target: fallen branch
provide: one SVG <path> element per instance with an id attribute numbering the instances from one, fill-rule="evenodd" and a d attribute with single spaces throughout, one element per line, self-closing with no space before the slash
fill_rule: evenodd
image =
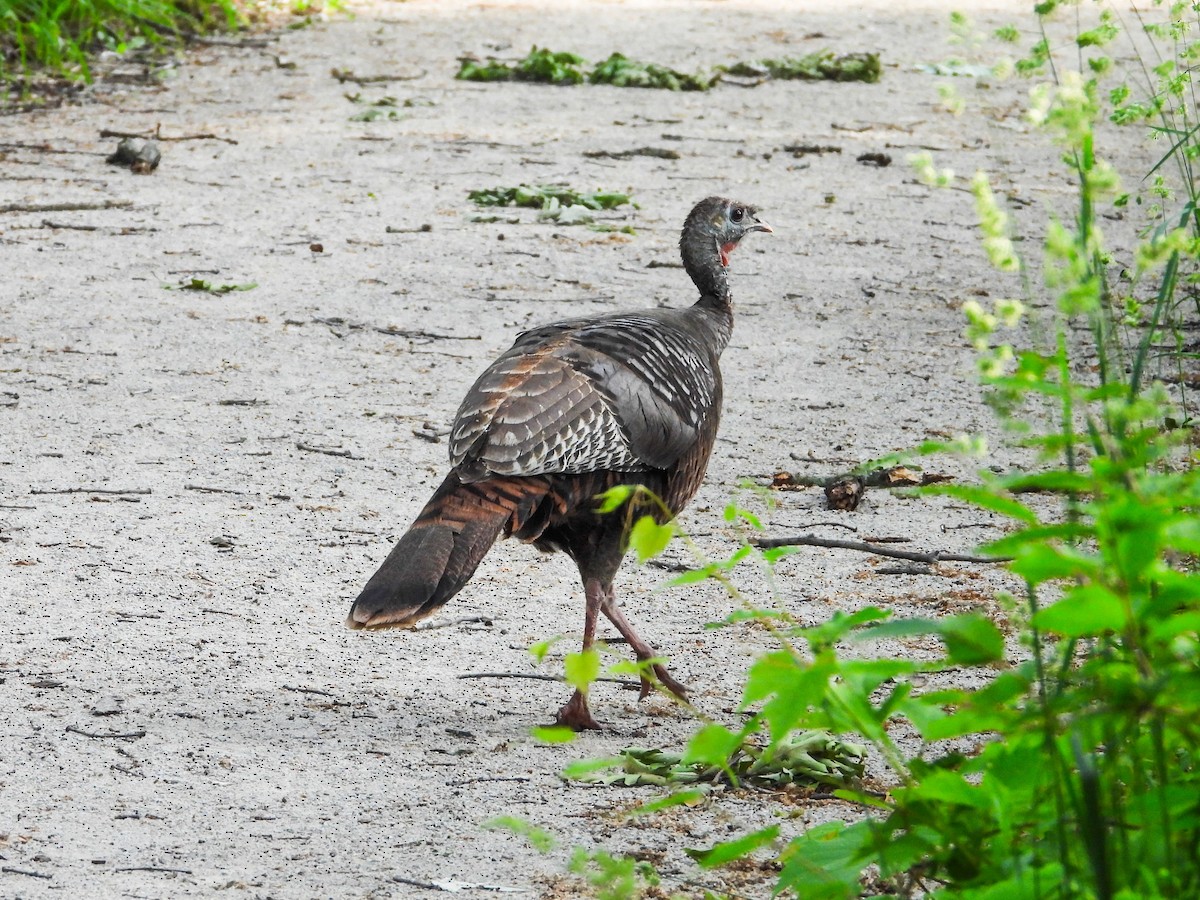
<path id="1" fill-rule="evenodd" d="M 403 329 L 390 326 L 376 326 L 359 323 L 351 322 L 340 316 L 333 317 L 313 317 L 312 322 L 332 328 L 345 328 L 351 330 L 366 329 L 390 336 L 397 336 L 412 339 L 443 340 L 481 340 L 481 335 L 455 335 L 419 330 Z"/>
<path id="2" fill-rule="evenodd" d="M 231 489 L 190 484 L 186 484 L 183 489 L 207 493 L 214 493 L 240 495 L 244 496 L 247 492 Z"/>
<path id="3" fill-rule="evenodd" d="M 161 123 L 151 132 L 127 132 L 105 129 L 100 130 L 100 138 L 122 138 L 151 139 L 170 142 L 197 140 L 214 140 L 228 143 L 232 145 L 237 145 L 239 141 L 209 133 L 203 133 L 175 136 L 166 136 L 161 133 Z"/>
<path id="4" fill-rule="evenodd" d="M 125 200 L 108 200 L 99 202 L 72 202 L 41 204 L 9 204 L 0 206 L 0 213 L 24 212 L 35 213 L 41 213 L 94 210 L 127 209 L 133 206 L 133 201 Z"/>
<path id="5" fill-rule="evenodd" d="M 147 733 L 144 729 L 133 732 L 121 733 L 110 732 L 106 733 L 89 732 L 72 725 L 66 726 L 65 731 L 77 734 L 88 738 L 97 739 L 136 739 L 145 737 Z"/>
<path id="6" fill-rule="evenodd" d="M 447 781 L 446 786 L 461 786 L 474 783 L 491 782 L 529 782 L 532 778 L 523 776 L 479 776 L 455 781 Z"/>
<path id="7" fill-rule="evenodd" d="M 804 535 L 784 538 L 760 538 L 752 540 L 754 545 L 764 549 L 788 546 L 808 546 L 859 551 L 886 557 L 924 563 L 932 565 L 941 562 L 959 562 L 991 564 L 1009 562 L 1012 557 L 986 557 L 939 551 L 927 552 L 910 551 L 887 549 L 870 543 L 823 538 L 812 535 Z"/>
<path id="8" fill-rule="evenodd" d="M 487 672 L 485 673 L 466 673 L 458 675 L 458 679 L 505 678 L 525 679 L 565 683 L 566 679 L 562 676 L 533 673 L 511 673 Z M 617 684 L 628 687 L 640 688 L 640 682 L 625 679 L 609 677 L 598 677 L 593 681 Z"/>
<path id="9" fill-rule="evenodd" d="M 296 448 L 303 451 L 350 459 L 362 459 L 363 457 L 354 455 L 352 451 L 318 447 L 302 442 L 296 442 Z"/>
<path id="10" fill-rule="evenodd" d="M 53 876 L 49 874 L 7 866 L 0 867 L 0 872 L 8 874 L 14 874 L 43 879 L 51 879 Z"/>
<path id="11" fill-rule="evenodd" d="M 114 869 L 115 872 L 153 872 L 164 873 L 193 874 L 192 870 L 179 868 L 152 866 L 133 866 L 129 867 L 119 867 Z"/>
<path id="12" fill-rule="evenodd" d="M 598 150 L 584 151 L 583 156 L 587 158 L 627 159 L 638 156 L 650 157 L 671 160 L 680 160 L 680 155 L 677 151 L 663 148 L 642 147 L 634 149 L 620 151 Z"/>
<path id="13" fill-rule="evenodd" d="M 151 495 L 151 488 L 136 488 L 124 490 L 81 487 L 73 487 L 61 489 L 31 489 L 30 494 L 35 495 L 55 495 L 80 493 L 112 495 Z"/>
<path id="14" fill-rule="evenodd" d="M 281 685 L 282 689 L 293 692 L 330 697 L 336 699 L 336 695 L 331 692 L 317 689 L 285 685 Z"/>
<path id="15" fill-rule="evenodd" d="M 99 230 L 99 226 L 65 223 L 59 223 L 48 220 L 42 220 L 41 227 L 57 230 L 73 230 L 86 231 L 90 232 Z"/>

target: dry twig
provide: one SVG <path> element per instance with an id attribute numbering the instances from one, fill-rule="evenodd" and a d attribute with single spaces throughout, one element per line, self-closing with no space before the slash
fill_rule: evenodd
<path id="1" fill-rule="evenodd" d="M 924 563 L 932 565 L 941 562 L 959 562 L 993 564 L 1012 561 L 1010 557 L 985 557 L 941 551 L 923 552 L 886 549 L 877 545 L 861 542 L 822 538 L 811 534 L 784 538 L 759 538 L 752 540 L 755 546 L 765 549 L 788 546 L 808 546 L 859 551 L 892 558 Z"/>

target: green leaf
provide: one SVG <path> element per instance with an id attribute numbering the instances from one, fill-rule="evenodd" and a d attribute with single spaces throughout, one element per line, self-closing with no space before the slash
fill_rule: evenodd
<path id="1" fill-rule="evenodd" d="M 934 620 L 919 618 L 906 618 L 893 620 L 861 629 L 853 635 L 856 640 L 875 640 L 938 633 L 940 629 L 940 623 Z"/>
<path id="2" fill-rule="evenodd" d="M 871 822 L 863 821 L 849 826 L 839 820 L 814 827 L 791 841 L 779 858 L 783 864 L 776 890 L 777 895 L 788 888 L 799 898 L 806 900 L 847 900 L 859 896 L 860 889 L 859 880 L 866 863 L 866 850 L 871 840 Z"/>
<path id="3" fill-rule="evenodd" d="M 1096 559 L 1072 548 L 1056 547 L 1045 544 L 1035 544 L 1022 548 L 1010 566 L 1013 571 L 1035 585 L 1046 581 L 1095 577 L 1099 572 L 1099 565 Z"/>
<path id="4" fill-rule="evenodd" d="M 1166 529 L 1165 541 L 1167 545 L 1182 552 L 1193 554 L 1200 554 L 1200 519 L 1193 516 L 1188 517 L 1174 521 Z"/>
<path id="5" fill-rule="evenodd" d="M 614 768 L 621 765 L 624 761 L 624 757 L 609 757 L 598 759 L 580 760 L 566 765 L 562 771 L 562 777 L 568 780 L 584 780 L 586 776 L 596 772 Z"/>
<path id="6" fill-rule="evenodd" d="M 954 497 L 979 507 L 1031 525 L 1037 524 L 1037 517 L 1033 510 L 997 489 L 984 486 L 953 484 L 940 484 L 923 488 L 922 493 Z"/>
<path id="7" fill-rule="evenodd" d="M 661 553 L 676 534 L 677 528 L 673 521 L 660 525 L 650 516 L 644 516 L 638 519 L 631 530 L 629 540 L 630 546 L 635 552 L 641 564 Z"/>
<path id="8" fill-rule="evenodd" d="M 939 623 L 939 633 L 946 646 L 947 653 L 951 662 L 963 665 L 982 665 L 1003 659 L 1004 640 L 1000 630 L 989 620 L 976 612 L 948 618 Z"/>
<path id="9" fill-rule="evenodd" d="M 534 738 L 545 743 L 556 744 L 569 743 L 577 737 L 573 729 L 565 726 L 536 726 L 531 729 L 531 733 Z"/>
<path id="10" fill-rule="evenodd" d="M 568 653 L 564 659 L 564 673 L 567 682 L 579 690 L 586 693 L 589 687 L 600 674 L 600 656 L 597 650 L 590 648 L 579 652 Z"/>
<path id="11" fill-rule="evenodd" d="M 612 512 L 628 501 L 635 491 L 634 485 L 618 485 L 596 496 L 598 504 L 597 512 L 602 514 Z"/>
<path id="12" fill-rule="evenodd" d="M 731 755 L 743 745 L 745 734 L 734 732 L 718 724 L 708 724 L 692 737 L 683 756 L 683 763 L 701 763 L 721 767 L 725 767 Z"/>
<path id="13" fill-rule="evenodd" d="M 714 564 L 708 564 L 701 568 L 693 569 L 686 571 L 667 582 L 665 587 L 673 587 L 684 586 L 708 580 L 721 571 L 721 567 Z"/>
<path id="14" fill-rule="evenodd" d="M 538 642 L 530 646 L 529 651 L 538 664 L 544 661 L 550 649 L 558 642 L 564 638 L 563 634 Z"/>
<path id="15" fill-rule="evenodd" d="M 628 816 L 640 816 L 655 813 L 678 806 L 695 806 L 705 800 L 708 796 L 708 791 L 700 789 L 689 789 L 675 792 L 657 800 L 637 806 L 627 812 Z"/>
<path id="16" fill-rule="evenodd" d="M 917 800 L 927 801 L 939 804 L 950 804 L 988 811 L 992 801 L 980 787 L 967 781 L 962 774 L 942 769 L 933 769 L 915 784 L 895 789 L 892 793 L 899 801 L 901 797 L 905 803 Z"/>
<path id="17" fill-rule="evenodd" d="M 1053 470 L 1045 472 L 1028 474 L 1024 473 L 1003 478 L 999 481 L 1008 490 L 1014 492 L 1023 492 L 1044 491 L 1056 493 L 1081 494 L 1090 492 L 1093 486 L 1089 477 L 1085 473 L 1060 470 Z"/>
<path id="18" fill-rule="evenodd" d="M 891 612 L 871 605 L 848 615 L 838 610 L 823 624 L 804 629 L 803 634 L 815 651 L 819 648 L 832 645 L 844 639 L 861 626 L 874 622 L 886 620 L 891 616 Z"/>
<path id="19" fill-rule="evenodd" d="M 708 850 L 685 848 L 685 852 L 704 868 L 713 868 L 746 856 L 755 850 L 774 841 L 778 837 L 779 825 L 774 825 L 761 830 L 727 842 L 718 843 Z"/>
<path id="20" fill-rule="evenodd" d="M 541 853 L 550 852 L 556 845 L 556 841 L 550 833 L 520 818 L 511 816 L 500 816 L 483 822 L 483 828 L 491 830 L 507 830 L 528 840 L 535 850 Z"/>
<path id="21" fill-rule="evenodd" d="M 1062 599 L 1038 612 L 1032 619 L 1032 625 L 1068 637 L 1098 636 L 1110 632 L 1119 632 L 1125 628 L 1128 622 L 1126 607 L 1115 593 L 1103 585 L 1091 584 L 1072 588 Z"/>

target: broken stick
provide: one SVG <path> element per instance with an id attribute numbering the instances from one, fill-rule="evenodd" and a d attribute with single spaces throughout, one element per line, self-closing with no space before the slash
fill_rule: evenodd
<path id="1" fill-rule="evenodd" d="M 758 538 L 752 541 L 755 546 L 765 549 L 788 546 L 808 546 L 859 551 L 896 559 L 933 564 L 941 562 L 960 562 L 989 564 L 1009 562 L 1012 557 L 988 557 L 941 551 L 924 552 L 890 549 L 863 542 L 821 538 L 811 534 L 799 536 L 778 538 Z"/>

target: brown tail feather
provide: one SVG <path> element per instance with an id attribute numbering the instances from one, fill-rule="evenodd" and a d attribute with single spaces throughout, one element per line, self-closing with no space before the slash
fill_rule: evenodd
<path id="1" fill-rule="evenodd" d="M 451 472 L 354 602 L 346 624 L 352 628 L 409 627 L 441 606 L 464 586 L 500 533 L 512 531 L 513 523 L 523 521 L 546 496 L 547 486 L 538 479 L 507 479 L 463 484 L 456 471 Z"/>

